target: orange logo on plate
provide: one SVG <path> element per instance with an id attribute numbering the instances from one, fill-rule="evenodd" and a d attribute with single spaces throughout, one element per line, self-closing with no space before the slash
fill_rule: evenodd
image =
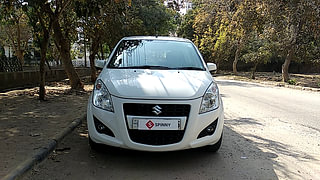
<path id="1" fill-rule="evenodd" d="M 146 125 L 150 130 L 154 125 L 154 124 L 150 119 L 146 124 Z"/>

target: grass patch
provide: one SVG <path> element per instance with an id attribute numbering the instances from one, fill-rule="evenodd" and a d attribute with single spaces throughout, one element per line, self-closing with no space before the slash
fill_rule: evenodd
<path id="1" fill-rule="evenodd" d="M 288 83 L 291 85 L 296 85 L 297 84 L 296 79 L 291 79 L 287 81 L 289 82 Z"/>

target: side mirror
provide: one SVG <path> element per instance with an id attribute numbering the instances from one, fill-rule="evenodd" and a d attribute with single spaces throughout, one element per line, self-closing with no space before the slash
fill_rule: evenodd
<path id="1" fill-rule="evenodd" d="M 95 60 L 95 67 L 98 69 L 103 69 L 105 65 L 106 61 L 107 60 Z"/>
<path id="2" fill-rule="evenodd" d="M 212 63 L 207 63 L 207 68 L 208 66 L 209 71 L 216 71 L 217 69 L 216 64 Z"/>

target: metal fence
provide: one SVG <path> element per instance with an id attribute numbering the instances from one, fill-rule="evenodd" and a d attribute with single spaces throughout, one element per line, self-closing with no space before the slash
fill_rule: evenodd
<path id="1" fill-rule="evenodd" d="M 0 72 L 13 72 L 22 71 L 22 66 L 20 62 L 16 57 L 8 58 L 4 56 L 0 57 Z"/>
<path id="2" fill-rule="evenodd" d="M 90 62 L 88 58 L 85 64 L 85 60 L 83 59 L 75 59 L 77 60 L 72 60 L 72 63 L 74 67 L 90 67 Z"/>
<path id="3" fill-rule="evenodd" d="M 8 58 L 4 56 L 0 57 L 0 72 L 13 72 L 22 71 L 26 68 L 27 69 L 33 68 L 34 69 L 38 69 L 40 59 L 25 59 L 25 63 L 23 67 L 22 66 L 20 62 L 17 58 L 17 57 Z M 84 59 L 74 59 L 76 60 L 72 60 L 72 63 L 75 68 L 82 67 L 90 67 L 90 62 L 88 58 L 86 64 Z M 61 61 L 48 61 L 48 64 L 46 62 L 46 66 L 49 64 L 50 68 L 61 68 L 62 66 Z"/>

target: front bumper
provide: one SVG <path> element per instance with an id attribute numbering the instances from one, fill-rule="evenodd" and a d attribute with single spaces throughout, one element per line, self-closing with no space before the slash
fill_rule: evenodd
<path id="1" fill-rule="evenodd" d="M 224 121 L 223 110 L 223 105 L 221 99 L 219 108 L 213 111 L 201 114 L 199 114 L 199 109 L 202 99 L 200 98 L 192 100 L 147 100 L 125 99 L 112 96 L 112 99 L 114 108 L 114 112 L 109 112 L 93 106 L 91 96 L 89 99 L 87 111 L 87 120 L 89 135 L 92 140 L 97 143 L 124 148 L 145 151 L 170 151 L 194 148 L 214 144 L 220 139 L 222 133 Z M 191 107 L 190 112 L 184 127 L 185 129 L 183 137 L 181 141 L 177 143 L 162 145 L 149 145 L 135 142 L 131 140 L 128 131 L 128 121 L 124 114 L 123 105 L 125 103 L 129 103 L 160 104 L 189 104 Z M 94 124 L 94 117 L 95 117 L 106 126 L 114 133 L 114 137 L 99 133 L 97 131 Z M 215 120 L 218 120 L 216 128 L 213 134 L 206 137 L 198 138 L 199 133 Z"/>

